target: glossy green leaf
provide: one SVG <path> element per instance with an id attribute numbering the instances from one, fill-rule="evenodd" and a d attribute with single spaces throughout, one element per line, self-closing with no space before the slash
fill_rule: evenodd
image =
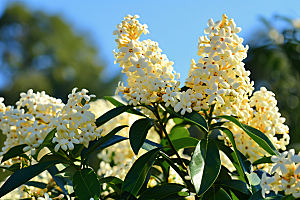
<path id="1" fill-rule="evenodd" d="M 162 145 L 154 142 L 147 139 L 146 139 L 144 143 L 141 148 L 145 149 L 145 150 L 149 151 L 153 149 L 163 147 Z"/>
<path id="2" fill-rule="evenodd" d="M 152 188 L 150 188 L 143 193 L 139 198 L 139 200 L 147 200 L 151 199 L 160 200 L 166 200 L 181 199 L 179 198 L 185 199 L 177 194 L 185 187 L 185 186 L 173 183 L 164 183 L 166 184 L 159 185 Z"/>
<path id="3" fill-rule="evenodd" d="M 11 148 L 4 154 L 2 159 L 1 162 L 2 164 L 5 161 L 18 156 L 24 153 L 23 148 L 27 146 L 26 144 L 20 144 L 22 145 L 18 145 Z"/>
<path id="4" fill-rule="evenodd" d="M 188 130 L 186 130 L 188 129 L 184 127 L 187 125 L 177 125 L 173 127 L 170 132 L 169 136 L 171 140 L 179 139 L 183 137 L 190 137 L 190 134 Z"/>
<path id="5" fill-rule="evenodd" d="M 0 189 L 0 197 L 4 196 L 4 195 L 23 184 L 27 182 L 32 178 L 36 176 L 47 169 L 56 164 L 66 162 L 63 160 L 57 160 L 53 161 L 50 161 L 39 163 L 38 164 L 29 166 L 30 167 L 23 168 L 17 171 L 10 176 L 2 186 Z"/>
<path id="6" fill-rule="evenodd" d="M 11 165 L 13 166 L 7 167 L 0 166 L 0 169 L 4 169 L 9 171 L 14 172 L 20 169 L 21 167 L 21 163 L 14 163 L 16 164 Z"/>
<path id="7" fill-rule="evenodd" d="M 238 159 L 235 152 L 229 147 L 224 144 L 224 141 L 215 141 L 215 142 L 220 150 L 224 152 L 228 158 L 229 158 L 236 169 L 239 175 L 242 174 L 244 174 L 246 172 L 250 173 L 251 171 L 251 163 L 242 153 L 238 151 L 238 153 L 240 160 Z M 241 178 L 244 182 L 248 182 L 247 181 L 245 178 L 245 176 L 241 176 Z"/>
<path id="8" fill-rule="evenodd" d="M 109 96 L 104 96 L 103 99 L 107 100 L 115 106 L 117 107 L 122 106 L 126 106 L 126 105 L 120 102 L 113 97 Z M 133 108 L 128 110 L 125 112 L 132 114 L 138 115 L 141 116 L 145 116 L 144 114 L 138 111 Z"/>
<path id="9" fill-rule="evenodd" d="M 295 199 L 292 195 L 291 193 L 290 195 L 288 195 L 282 198 L 281 200 L 294 200 Z"/>
<path id="10" fill-rule="evenodd" d="M 223 116 L 219 116 L 216 118 L 221 118 L 226 119 L 232 122 L 238 126 L 246 132 L 257 144 L 267 152 L 272 155 L 279 155 L 279 153 L 276 148 L 266 135 L 259 130 L 245 124 L 240 123 L 238 120 L 231 116 L 221 115 Z"/>
<path id="11" fill-rule="evenodd" d="M 172 142 L 174 146 L 177 151 L 184 148 L 191 148 L 196 147 L 199 141 L 198 139 L 191 137 L 184 137 L 184 138 L 172 140 Z"/>
<path id="12" fill-rule="evenodd" d="M 119 126 L 115 128 L 106 135 L 98 140 L 93 146 L 89 146 L 89 148 L 85 150 L 86 149 L 82 150 L 82 159 L 85 158 L 86 158 L 94 152 L 98 148 L 106 142 L 111 138 L 118 132 L 124 128 L 129 126 L 127 125 L 121 125 L 123 126 Z"/>
<path id="13" fill-rule="evenodd" d="M 251 193 L 248 188 L 246 183 L 242 181 L 238 180 L 222 180 L 217 182 L 213 185 L 221 187 L 227 191 L 228 192 L 232 191 L 239 199 L 248 199 L 251 195 Z"/>
<path id="14" fill-rule="evenodd" d="M 255 165 L 267 163 L 273 163 L 271 160 L 271 156 L 267 157 L 263 157 L 253 162 L 252 165 Z"/>
<path id="15" fill-rule="evenodd" d="M 37 160 L 39 152 L 45 147 L 53 147 L 54 149 L 55 144 L 53 143 L 52 142 L 54 136 L 56 132 L 56 128 L 55 128 L 49 132 L 45 138 L 42 143 L 36 151 L 35 155 L 33 157 Z"/>
<path id="16" fill-rule="evenodd" d="M 200 196 L 204 193 L 210 188 L 217 178 L 221 168 L 221 164 L 219 151 L 218 147 L 213 140 L 210 140 L 202 139 L 197 145 L 191 159 L 190 166 L 190 171 L 192 180 L 196 190 L 197 195 Z"/>
<path id="17" fill-rule="evenodd" d="M 180 165 L 176 165 L 175 163 L 176 163 L 174 159 L 172 159 L 167 155 L 163 152 L 160 152 L 160 155 L 164 156 L 163 157 L 167 163 L 167 164 L 171 166 L 182 179 L 185 183 L 189 189 L 194 189 L 194 188 L 190 180 L 186 180 L 185 177 L 185 176 L 189 175 L 187 171 L 183 169 Z M 194 192 L 196 191 L 192 191 L 190 192 Z M 178 164 L 178 159 L 177 162 Z M 183 158 L 182 160 L 184 160 Z"/>
<path id="18" fill-rule="evenodd" d="M 226 134 L 230 141 L 234 150 L 235 157 L 238 165 L 241 170 L 237 170 L 239 174 L 242 179 L 243 180 L 245 181 L 246 180 L 245 173 L 246 170 L 239 153 L 238 154 L 238 150 L 235 143 L 234 137 L 232 133 L 229 129 L 221 127 L 218 129 L 220 130 Z"/>
<path id="19" fill-rule="evenodd" d="M 247 200 L 281 200 L 285 197 L 279 194 L 276 195 L 272 190 L 269 194 L 265 194 L 265 198 L 262 197 L 262 191 L 260 190 L 256 192 Z"/>
<path id="20" fill-rule="evenodd" d="M 156 148 L 144 154 L 136 160 L 126 176 L 122 187 L 122 191 L 126 191 L 130 193 L 135 196 L 137 195 L 145 180 L 147 175 L 151 168 L 153 163 L 155 160 L 158 153 L 162 148 Z"/>
<path id="21" fill-rule="evenodd" d="M 28 181 L 30 182 L 26 182 L 25 185 L 30 186 L 37 187 L 35 188 L 45 189 L 47 186 L 47 184 L 42 182 L 32 181 Z"/>
<path id="22" fill-rule="evenodd" d="M 248 179 L 252 189 L 253 194 L 254 193 L 259 190 L 261 189 L 260 182 L 261 180 L 256 173 L 252 172 L 250 173 L 246 173 Z"/>
<path id="23" fill-rule="evenodd" d="M 212 186 L 204 195 L 202 199 L 205 200 L 232 200 L 229 194 L 223 189 L 219 187 Z"/>
<path id="24" fill-rule="evenodd" d="M 222 165 L 221 164 L 221 169 L 219 174 L 216 180 L 216 182 L 223 180 L 230 180 L 232 179 L 230 175 L 230 171 L 225 167 Z"/>
<path id="25" fill-rule="evenodd" d="M 124 112 L 129 111 L 127 110 L 132 109 L 132 106 L 120 106 L 115 108 L 114 108 L 108 111 L 104 114 L 98 118 L 96 119 L 96 123 L 97 127 L 101 126 L 102 125 L 108 121 L 121 114 Z"/>
<path id="26" fill-rule="evenodd" d="M 140 149 L 144 143 L 149 130 L 154 124 L 154 120 L 149 118 L 141 118 L 143 119 L 136 120 L 132 125 L 130 128 L 129 135 L 130 144 L 132 148 L 134 153 L 137 155 Z"/>
<path id="27" fill-rule="evenodd" d="M 75 172 L 73 178 L 73 185 L 75 193 L 78 197 L 81 200 L 90 200 L 90 198 L 94 198 L 98 199 L 100 195 L 100 184 L 96 174 L 95 173 L 92 169 L 88 168 L 84 168 Z"/>
<path id="28" fill-rule="evenodd" d="M 99 180 L 100 184 L 104 184 L 105 183 L 111 187 L 118 195 L 121 195 L 122 191 L 122 187 L 123 181 L 120 179 L 116 177 L 111 177 L 113 176 L 109 177 L 102 178 Z"/>
<path id="29" fill-rule="evenodd" d="M 166 109 L 169 113 L 174 115 L 187 121 L 195 125 L 205 132 L 209 131 L 208 130 L 208 125 L 205 119 L 202 115 L 195 111 L 194 111 L 191 113 L 186 113 L 186 114 L 182 116 L 180 113 L 176 113 L 173 108 L 170 107 L 166 107 Z"/>
<path id="30" fill-rule="evenodd" d="M 73 178 L 74 173 L 78 170 L 72 165 L 71 165 L 67 167 L 61 171 L 59 171 L 59 172 L 55 174 L 55 176 L 65 178 L 69 180 L 72 180 Z"/>

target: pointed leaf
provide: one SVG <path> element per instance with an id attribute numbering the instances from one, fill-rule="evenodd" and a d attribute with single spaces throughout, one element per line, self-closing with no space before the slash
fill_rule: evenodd
<path id="1" fill-rule="evenodd" d="M 37 160 L 39 152 L 45 147 L 53 147 L 53 149 L 55 145 L 56 144 L 52 143 L 52 140 L 54 136 L 57 131 L 56 132 L 56 128 L 55 128 L 49 132 L 45 138 L 42 143 L 36 151 L 35 155 L 32 156 Z"/>
<path id="2" fill-rule="evenodd" d="M 123 181 L 120 179 L 119 178 L 110 176 L 110 177 L 101 178 L 100 181 L 99 179 L 100 184 L 104 184 L 105 183 L 109 185 L 111 187 L 112 187 L 115 192 L 119 195 L 121 195 L 122 191 L 121 187 L 122 188 Z"/>
<path id="3" fill-rule="evenodd" d="M 120 106 L 118 107 L 117 107 L 113 109 L 108 111 L 104 114 L 98 118 L 96 119 L 96 123 L 97 127 L 101 126 L 102 125 L 113 118 L 123 113 L 124 112 L 125 112 L 132 108 L 132 106 Z"/>
<path id="4" fill-rule="evenodd" d="M 2 157 L 1 163 L 3 163 L 5 161 L 18 156 L 24 153 L 23 148 L 29 145 L 23 144 L 20 145 L 18 145 L 11 148 L 4 154 L 3 155 L 3 159 Z"/>
<path id="5" fill-rule="evenodd" d="M 106 142 L 111 138 L 118 132 L 124 128 L 129 126 L 127 125 L 123 125 L 118 127 L 117 127 L 113 129 L 113 130 L 103 137 L 99 139 L 96 143 L 90 146 L 88 147 L 90 148 L 84 148 L 81 153 L 82 158 L 86 158 L 91 154 L 98 148 Z"/>
<path id="6" fill-rule="evenodd" d="M 176 199 L 184 199 L 184 197 L 179 196 L 178 193 L 179 192 L 184 188 L 185 188 L 185 186 L 173 183 L 164 183 L 166 184 L 159 185 L 152 188 L 150 188 L 143 193 L 142 194 L 139 198 L 139 200 L 146 200 L 153 199 L 157 200 Z"/>
<path id="7" fill-rule="evenodd" d="M 90 198 L 98 199 L 100 195 L 100 184 L 96 174 L 95 173 L 92 169 L 88 168 L 83 168 L 85 169 L 78 170 L 78 171 L 74 173 L 73 180 L 73 185 L 75 193 L 79 198 L 81 200 L 90 200 Z"/>
<path id="8" fill-rule="evenodd" d="M 194 111 L 191 113 L 186 113 L 186 114 L 182 116 L 180 113 L 176 113 L 173 108 L 168 107 L 164 108 L 171 114 L 172 114 L 189 122 L 195 125 L 201 129 L 202 131 L 207 132 L 208 130 L 208 125 L 205 119 L 202 115 L 195 111 Z"/>
<path id="9" fill-rule="evenodd" d="M 158 148 L 163 147 L 162 145 L 154 142 L 147 139 L 146 139 L 144 143 L 141 148 L 146 149 L 144 150 L 150 151 L 151 150 L 160 147 Z"/>
<path id="10" fill-rule="evenodd" d="M 219 149 L 219 150 L 223 151 L 226 155 L 231 161 L 234 166 L 238 172 L 239 176 L 240 174 L 244 174 L 246 172 L 250 173 L 251 172 L 251 168 L 252 166 L 250 161 L 239 151 L 237 151 L 240 159 L 240 161 L 237 157 L 236 153 L 229 147 L 224 144 L 224 141 L 215 141 Z M 244 175 L 240 178 L 245 182 L 247 182 Z"/>
<path id="11" fill-rule="evenodd" d="M 29 166 L 30 167 L 23 168 L 13 173 L 6 181 L 2 186 L 0 189 L 0 197 L 4 196 L 4 195 L 23 184 L 24 183 L 28 182 L 30 179 L 36 176 L 47 169 L 56 164 L 59 163 L 66 162 L 63 160 L 57 160 L 53 161 L 50 161 L 39 163 L 38 164 Z"/>
<path id="12" fill-rule="evenodd" d="M 104 96 L 103 99 L 107 100 L 115 106 L 117 107 L 122 106 L 126 106 L 126 105 L 120 102 L 113 97 L 109 96 Z M 142 113 L 133 108 L 131 109 L 130 109 L 127 111 L 126 112 L 128 113 L 137 115 L 145 117 L 146 116 Z"/>
<path id="13" fill-rule="evenodd" d="M 245 124 L 240 123 L 238 120 L 231 116 L 221 115 L 223 116 L 219 116 L 216 118 L 221 118 L 226 119 L 232 122 L 238 126 L 246 132 L 257 144 L 267 152 L 272 155 L 279 155 L 279 153 L 276 148 L 266 135 L 259 130 Z"/>
<path id="14" fill-rule="evenodd" d="M 238 170 L 238 172 L 240 176 L 242 179 L 242 180 L 246 181 L 245 172 L 246 170 L 239 153 L 238 152 L 235 142 L 234 137 L 232 133 L 229 129 L 221 127 L 219 129 L 226 134 L 228 138 L 229 138 L 231 143 L 234 150 L 235 157 L 238 164 L 241 170 Z"/>
<path id="15" fill-rule="evenodd" d="M 130 193 L 135 196 L 137 195 L 145 180 L 147 175 L 151 168 L 153 163 L 155 160 L 158 153 L 162 148 L 156 148 L 144 154 L 136 160 L 126 176 L 122 187 L 122 191 L 126 191 Z"/>
<path id="16" fill-rule="evenodd" d="M 206 192 L 211 186 L 215 181 L 218 176 L 219 173 L 221 168 L 221 164 L 218 146 L 217 146 L 213 140 L 208 140 L 204 139 L 200 141 L 199 142 L 196 147 L 190 162 L 190 171 L 194 186 L 195 186 L 196 192 L 198 196 L 200 196 Z"/>
<path id="17" fill-rule="evenodd" d="M 132 148 L 134 153 L 137 155 L 140 148 L 141 148 L 145 141 L 147 134 L 149 130 L 154 124 L 154 120 L 149 118 L 142 118 L 144 119 L 140 119 L 134 122 L 131 127 L 129 132 L 129 136 L 130 144 Z"/>
<path id="18" fill-rule="evenodd" d="M 267 157 L 263 157 L 253 162 L 252 165 L 256 165 L 266 163 L 273 163 L 271 160 L 271 156 Z"/>
<path id="19" fill-rule="evenodd" d="M 232 200 L 229 194 L 223 189 L 222 188 L 213 186 L 213 187 L 210 188 L 204 195 L 202 199 L 205 200 L 220 200 L 218 199 L 227 200 Z"/>
<path id="20" fill-rule="evenodd" d="M 238 180 L 222 180 L 217 182 L 213 185 L 221 187 L 227 191 L 227 192 L 231 191 L 240 199 L 248 199 L 251 195 L 251 193 L 248 188 L 246 183 L 242 181 Z"/>

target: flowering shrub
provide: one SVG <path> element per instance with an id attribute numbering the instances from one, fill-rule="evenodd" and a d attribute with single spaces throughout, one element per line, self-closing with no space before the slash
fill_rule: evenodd
<path id="1" fill-rule="evenodd" d="M 249 79 L 250 72 L 245 69 L 243 61 L 247 55 L 248 46 L 243 46 L 243 39 L 237 35 L 241 30 L 232 19 L 228 20 L 226 15 L 219 21 L 208 20 L 205 36 L 199 36 L 198 53 L 200 57 L 197 63 L 193 58 L 189 71 L 189 76 L 185 81 L 185 86 L 180 88 L 179 74 L 174 71 L 173 64 L 161 50 L 157 42 L 149 40 L 140 41 L 140 35 L 149 33 L 147 25 L 138 21 L 139 16 L 127 15 L 113 33 L 116 37 L 118 51 L 114 51 L 115 58 L 127 78 L 126 83 L 119 83 L 116 90 L 116 95 L 121 93 L 121 97 L 106 97 L 90 103 L 91 96 L 85 88 L 76 93 L 76 87 L 68 97 L 67 105 L 43 92 L 34 93 L 31 89 L 21 95 L 16 108 L 4 104 L 0 98 L 0 129 L 7 138 L 1 153 L 1 168 L 14 173 L 1 184 L 0 197 L 9 198 L 15 193 L 20 198 L 45 199 L 167 199 L 271 199 L 294 199 L 300 197 L 300 184 L 299 180 L 300 168 L 300 155 L 291 150 L 286 151 L 286 147 L 289 143 L 289 129 L 279 111 L 274 93 L 263 87 L 253 93 L 254 83 Z M 48 176 L 39 177 L 48 170 Z M 193 153 L 188 153 L 187 149 L 192 149 Z"/>

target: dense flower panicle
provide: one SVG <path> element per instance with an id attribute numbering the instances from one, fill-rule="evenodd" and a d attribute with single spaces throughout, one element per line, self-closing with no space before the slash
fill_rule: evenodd
<path id="1" fill-rule="evenodd" d="M 9 106 L 5 106 L 3 103 L 3 98 L 0 99 L 0 128 L 7 138 L 2 149 L 1 156 L 14 146 L 22 144 L 28 144 L 23 150 L 26 152 L 30 150 L 32 155 L 35 154 L 35 149 L 37 149 L 43 141 L 46 136 L 52 129 L 56 128 L 57 131 L 53 139 L 53 143 L 57 143 L 54 150 L 58 151 L 60 147 L 64 150 L 71 150 L 74 148 L 74 144 L 83 144 L 87 147 L 90 141 L 100 137 L 101 129 L 96 129 L 95 121 L 95 117 L 89 110 L 89 104 L 82 105 L 82 99 L 84 99 L 86 103 L 96 95 L 88 95 L 88 90 L 84 89 L 77 92 L 75 87 L 69 97 L 67 104 L 63 104 L 61 100 L 51 97 L 44 92 L 40 92 L 34 93 L 32 89 L 28 90 L 27 93 L 21 93 L 19 101 L 16 103 L 17 107 Z"/>
<path id="2" fill-rule="evenodd" d="M 173 71 L 173 62 L 168 60 L 167 56 L 163 54 L 157 43 L 149 39 L 147 40 L 139 41 L 139 37 L 142 33 L 146 34 L 150 32 L 147 29 L 147 25 L 143 25 L 137 20 L 140 16 L 136 15 L 132 16 L 127 14 L 121 24 L 117 25 L 117 29 L 112 33 L 117 36 L 116 42 L 118 46 L 119 52 L 114 51 L 115 59 L 116 57 L 115 63 L 119 63 L 119 66 L 123 68 L 122 73 L 125 73 L 127 77 L 127 87 L 120 83 L 116 90 L 116 94 L 122 92 L 124 98 L 128 100 L 130 105 L 144 104 L 148 105 L 152 102 L 165 102 L 169 105 L 174 106 L 177 101 L 176 95 L 179 90 L 180 83 L 177 79 L 179 78 L 179 74 Z"/>
<path id="3" fill-rule="evenodd" d="M 184 84 L 191 89 L 186 90 L 192 95 L 198 95 L 200 98 L 192 98 L 186 104 L 190 103 L 190 108 L 196 111 L 200 111 L 202 109 L 207 110 L 209 105 L 216 104 L 214 112 L 216 115 L 227 114 L 233 114 L 241 118 L 247 117 L 252 110 L 246 105 L 248 101 L 248 96 L 252 94 L 253 88 L 253 82 L 251 82 L 249 77 L 250 72 L 245 70 L 243 60 L 247 55 L 248 46 L 245 47 L 242 45 L 243 39 L 238 37 L 236 33 L 240 32 L 242 28 L 237 28 L 233 19 L 227 20 L 227 16 L 223 14 L 223 20 L 215 22 L 211 19 L 207 23 L 209 27 L 204 30 L 205 34 L 209 35 L 199 37 L 198 54 L 200 58 L 197 63 L 193 60 L 189 71 L 189 75 Z M 242 111 L 240 107 L 244 107 L 251 110 Z M 180 109 L 185 109 L 182 105 Z"/>
<path id="4" fill-rule="evenodd" d="M 267 176 L 267 172 L 264 173 L 260 184 L 262 188 L 262 195 L 264 198 L 266 193 L 267 195 L 272 189 L 276 194 L 280 191 L 284 191 L 286 196 L 292 194 L 296 198 L 300 198 L 300 180 L 299 182 L 300 174 L 300 153 L 295 155 L 294 149 L 291 149 L 282 153 L 278 156 L 272 156 L 271 159 L 274 164 L 272 168 L 268 173 L 272 174 Z"/>
<path id="5" fill-rule="evenodd" d="M 277 104 L 274 93 L 266 90 L 263 86 L 259 91 L 255 91 L 248 104 L 253 110 L 251 114 L 247 117 L 245 121 L 240 121 L 246 124 L 263 132 L 270 140 L 274 144 L 277 149 L 286 150 L 286 147 L 289 143 L 290 138 L 289 134 L 289 130 L 288 126 L 284 124 L 285 118 L 281 117 Z M 237 147 L 243 154 L 247 156 L 250 161 L 252 162 L 265 156 L 269 156 L 269 154 L 265 151 L 254 141 L 241 129 L 232 123 L 228 122 L 223 125 L 228 128 L 233 133 Z M 224 133 L 219 139 L 225 139 L 225 143 L 230 146 L 231 146 L 229 139 Z M 260 168 L 264 167 L 264 169 L 271 167 L 267 164 L 259 165 L 259 169 Z"/>

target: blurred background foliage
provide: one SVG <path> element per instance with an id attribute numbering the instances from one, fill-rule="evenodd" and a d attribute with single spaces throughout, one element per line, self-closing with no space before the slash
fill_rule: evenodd
<path id="1" fill-rule="evenodd" d="M 35 92 L 40 91 L 44 91 L 51 96 L 62 99 L 66 103 L 68 95 L 74 87 L 89 89 L 90 94 L 94 94 L 99 98 L 109 95 L 113 95 L 118 81 L 122 78 L 118 75 L 112 79 L 108 80 L 104 78 L 105 63 L 99 58 L 99 51 L 92 43 L 91 39 L 84 35 L 77 34 L 60 16 L 50 16 L 40 11 L 36 12 L 31 11 L 21 4 L 13 4 L 8 6 L 0 18 L 0 97 L 4 97 L 6 105 L 15 105 L 16 101 L 20 98 L 20 93 L 32 88 Z M 0 133 L 0 152 L 5 140 L 4 135 Z M 7 175 L 0 172 L 0 181 Z"/>
<path id="2" fill-rule="evenodd" d="M 0 96 L 5 97 L 5 105 L 13 105 L 19 97 L 20 92 L 25 92 L 31 88 L 35 91 L 44 91 L 51 96 L 63 99 L 66 103 L 67 96 L 74 87 L 83 88 L 87 88 L 91 94 L 96 94 L 98 98 L 108 95 L 114 94 L 115 88 L 120 78 L 119 75 L 112 80 L 108 80 L 104 78 L 103 73 L 105 66 L 99 57 L 98 49 L 92 45 L 92 41 L 85 35 L 79 35 L 59 16 L 50 16 L 42 12 L 33 12 L 29 10 L 22 4 L 13 4 L 6 9 L 0 19 L 0 64 L 1 68 L 0 75 L 1 79 Z"/>
<path id="3" fill-rule="evenodd" d="M 295 148 L 296 150 L 300 150 L 300 125 L 300 108 L 299 104 L 300 92 L 300 19 L 291 19 L 280 15 L 276 15 L 269 20 L 261 17 L 261 22 L 264 28 L 256 30 L 253 34 L 251 38 L 248 38 L 250 48 L 248 52 L 248 58 L 245 60 L 246 68 L 251 71 L 251 79 L 255 81 L 255 89 L 258 90 L 261 86 L 265 86 L 269 90 L 275 93 L 279 109 L 279 110 L 286 119 L 286 124 L 289 126 L 291 139 L 290 144 L 288 148 Z"/>

